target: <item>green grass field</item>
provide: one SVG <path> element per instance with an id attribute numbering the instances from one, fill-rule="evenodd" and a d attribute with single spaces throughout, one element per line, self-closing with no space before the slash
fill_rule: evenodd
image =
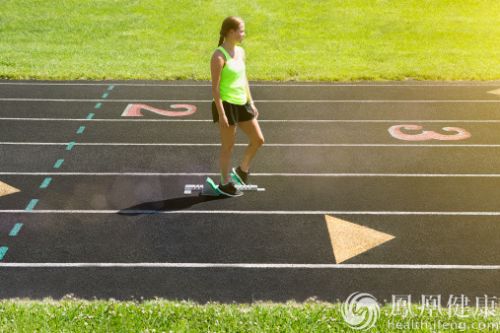
<path id="1" fill-rule="evenodd" d="M 226 15 L 242 16 L 246 24 L 246 38 L 242 44 L 247 53 L 247 75 L 250 80 L 303 80 L 326 81 L 377 80 L 485 80 L 500 79 L 500 2 L 492 0 L 485 1 L 461 0 L 408 0 L 302 1 L 216 1 L 106 0 L 88 1 L 74 0 L 56 1 L 2 0 L 0 14 L 0 77 L 14 79 L 181 79 L 210 80 L 209 60 L 213 51 L 217 46 L 220 26 Z"/>
<path id="2" fill-rule="evenodd" d="M 354 330 L 347 325 L 341 316 L 340 305 L 320 302 L 312 300 L 302 303 L 289 302 L 285 304 L 269 303 L 233 304 L 208 303 L 203 305 L 192 302 L 173 302 L 157 299 L 139 302 L 97 301 L 85 301 L 69 297 L 57 302 L 47 298 L 43 301 L 0 301 L 0 332 L 150 332 L 226 332 L 230 333 L 243 332 L 381 332 L 433 332 L 433 326 L 443 329 L 438 332 L 497 332 L 500 326 L 500 315 L 476 319 L 461 319 L 454 315 L 450 316 L 445 311 L 441 315 L 425 313 L 420 316 L 420 308 L 416 306 L 411 310 L 417 315 L 410 320 L 391 314 L 391 306 L 387 305 L 381 308 L 381 314 L 375 326 L 368 330 Z M 472 330 L 476 324 L 479 330 Z M 425 326 L 420 330 L 418 325 Z M 418 324 L 424 322 L 429 324 Z"/>

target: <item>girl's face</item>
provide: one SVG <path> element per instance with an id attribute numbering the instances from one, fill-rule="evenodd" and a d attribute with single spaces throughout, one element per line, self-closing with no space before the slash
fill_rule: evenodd
<path id="1" fill-rule="evenodd" d="M 230 35 L 231 33 L 232 39 L 236 42 L 240 42 L 244 39 L 245 33 L 245 27 L 244 23 L 240 23 L 240 25 L 238 29 L 236 30 L 230 30 Z"/>

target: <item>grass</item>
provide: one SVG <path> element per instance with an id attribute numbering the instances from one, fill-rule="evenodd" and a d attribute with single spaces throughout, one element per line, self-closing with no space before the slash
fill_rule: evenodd
<path id="1" fill-rule="evenodd" d="M 219 29 L 223 19 L 229 15 L 241 16 L 245 20 L 247 36 L 242 44 L 247 54 L 247 74 L 250 80 L 354 81 L 359 80 L 492 80 L 500 78 L 500 2 L 476 0 L 365 0 L 293 1 L 258 0 L 245 2 L 222 0 L 218 1 L 106 0 L 85 1 L 79 0 L 50 1 L 40 0 L 2 0 L 0 12 L 0 77 L 10 79 L 151 79 L 172 80 L 181 79 L 210 80 L 209 60 L 213 51 L 217 46 Z"/>
<path id="2" fill-rule="evenodd" d="M 189 301 L 175 302 L 158 299 L 143 301 L 90 300 L 75 299 L 70 295 L 58 301 L 49 298 L 39 301 L 20 299 L 4 300 L 0 301 L 0 332 L 187 332 L 308 332 L 433 332 L 432 325 L 439 327 L 441 332 L 473 331 L 474 325 L 481 323 L 483 329 L 476 330 L 482 332 L 496 332 L 500 326 L 500 315 L 477 319 L 462 319 L 454 315 L 450 316 L 445 312 L 440 315 L 425 313 L 420 316 L 420 308 L 413 305 L 413 311 L 416 315 L 411 321 L 391 314 L 391 307 L 387 305 L 381 308 L 381 315 L 373 328 L 364 331 L 351 329 L 342 318 L 340 305 L 310 300 L 300 303 L 290 301 L 284 304 L 262 302 L 251 304 L 228 304 L 212 303 L 200 304 Z M 399 322 L 400 327 L 389 322 Z"/>

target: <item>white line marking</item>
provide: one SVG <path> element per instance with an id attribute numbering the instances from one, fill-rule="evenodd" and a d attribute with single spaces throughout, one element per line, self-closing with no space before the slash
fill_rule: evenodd
<path id="1" fill-rule="evenodd" d="M 255 83 L 249 82 L 250 87 L 256 86 L 271 87 L 380 87 L 441 87 L 478 87 L 499 86 L 500 82 L 490 81 L 492 82 L 462 83 L 430 83 L 426 84 L 418 83 L 414 84 L 410 82 L 390 84 L 384 83 L 379 84 L 375 83 L 371 84 L 361 83 L 348 83 L 313 83 L 309 84 L 305 83 L 300 83 L 296 84 L 290 83 Z M 116 83 L 112 82 L 106 83 L 91 82 L 87 83 L 79 83 L 36 82 L 0 82 L 1 85 L 16 85 L 63 86 L 106 86 L 110 85 L 119 86 L 123 86 L 172 87 L 212 87 L 211 83 L 198 84 L 180 83 L 162 83 L 158 84 L 152 83 Z"/>
<path id="2" fill-rule="evenodd" d="M 285 100 L 254 100 L 255 102 L 262 103 L 500 103 L 500 99 L 460 100 L 406 100 L 402 99 L 394 100 L 363 100 L 359 99 L 351 100 L 292 100 L 289 99 Z M 61 99 L 39 98 L 0 98 L 0 101 L 37 102 L 45 101 L 54 102 L 104 102 L 139 103 L 166 102 L 189 103 L 204 102 L 212 103 L 212 100 L 193 100 L 171 99 L 93 99 Z"/>
<path id="3" fill-rule="evenodd" d="M 39 214 L 115 214 L 119 213 L 126 214 L 232 214 L 243 215 L 247 214 L 258 215 L 324 215 L 328 214 L 347 215 L 418 215 L 441 216 L 500 216 L 500 211 L 484 212 L 486 211 L 466 212 L 452 211 L 446 212 L 434 211 L 372 211 L 300 211 L 296 210 L 288 211 L 255 211 L 245 210 L 241 211 L 235 210 L 181 210 L 177 211 L 159 210 L 76 210 L 45 210 L 37 209 L 28 211 L 21 209 L 7 209 L 5 210 L 0 210 L 0 213 L 16 213 Z"/>
<path id="4" fill-rule="evenodd" d="M 276 177 L 494 177 L 500 177 L 500 174 L 443 174 L 421 173 L 252 173 L 252 176 L 267 177 L 267 176 Z M 27 175 L 34 176 L 49 175 L 72 176 L 144 176 L 210 176 L 217 176 L 221 174 L 217 173 L 174 173 L 176 172 L 162 173 L 136 172 L 71 172 L 0 172 L 0 175 Z"/>
<path id="5" fill-rule="evenodd" d="M 500 119 L 484 120 L 417 120 L 395 119 L 385 120 L 375 119 L 377 120 L 369 119 L 352 120 L 330 119 L 323 120 L 317 119 L 299 119 L 291 120 L 287 119 L 269 120 L 265 120 L 259 119 L 259 122 L 274 122 L 285 123 L 289 122 L 302 123 L 387 123 L 402 122 L 425 123 L 500 123 Z M 212 119 L 141 119 L 137 118 L 131 119 L 100 119 L 92 118 L 94 119 L 80 118 L 33 118 L 23 117 L 25 118 L 0 117 L 0 120 L 23 121 L 75 121 L 82 122 L 80 121 L 97 122 L 212 122 Z"/>
<path id="6" fill-rule="evenodd" d="M 161 262 L 112 263 L 108 262 L 104 263 L 95 262 L 81 263 L 71 262 L 73 263 L 64 262 L 42 263 L 2 262 L 0 267 L 29 268 L 61 268 L 84 267 L 97 267 L 110 268 L 123 267 L 127 268 L 132 267 L 157 268 L 233 268 L 256 269 L 384 269 L 439 270 L 496 270 L 500 269 L 500 265 L 469 265 L 445 264 L 441 265 L 437 264 L 306 264 L 266 263 L 183 263 Z"/>
<path id="7" fill-rule="evenodd" d="M 496 148 L 500 147 L 500 144 L 439 144 L 441 143 L 433 144 L 402 144 L 404 143 L 398 144 L 317 144 L 313 143 L 309 144 L 294 144 L 266 143 L 265 146 L 270 147 L 487 147 Z M 74 146 L 214 146 L 218 147 L 221 143 L 75 143 Z M 0 145 L 46 145 L 51 146 L 68 145 L 68 142 L 62 142 L 56 143 L 52 142 L 0 142 Z M 243 143 L 236 143 L 235 146 L 241 146 L 245 147 L 249 144 Z"/>

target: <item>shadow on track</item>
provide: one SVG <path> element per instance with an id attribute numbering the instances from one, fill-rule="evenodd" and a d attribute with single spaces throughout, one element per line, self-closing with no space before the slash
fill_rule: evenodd
<path id="1" fill-rule="evenodd" d="M 187 209 L 188 208 L 199 203 L 208 201 L 217 200 L 221 200 L 231 198 L 226 196 L 207 196 L 199 194 L 198 196 L 185 197 L 181 197 L 173 198 L 166 200 L 142 203 L 120 211 L 116 214 L 131 216 L 149 214 L 156 214 L 162 211 L 171 211 Z"/>

